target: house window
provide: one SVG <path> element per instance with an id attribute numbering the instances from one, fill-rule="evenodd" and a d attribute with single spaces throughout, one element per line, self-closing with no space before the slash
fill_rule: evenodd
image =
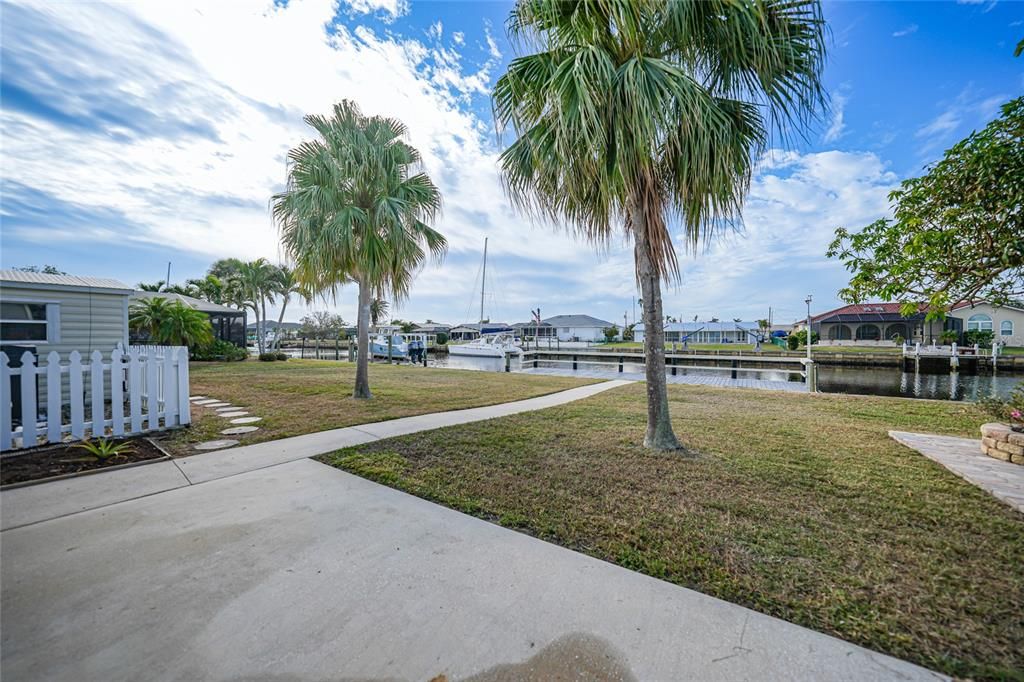
<path id="1" fill-rule="evenodd" d="M 1013 322 L 1009 320 L 1005 320 L 1000 323 L 1000 336 L 1013 336 Z"/>
<path id="2" fill-rule="evenodd" d="M 29 342 L 36 343 L 55 342 L 59 340 L 59 304 L 23 301 L 5 301 L 0 304 L 0 342 L 21 343 Z"/>
<path id="3" fill-rule="evenodd" d="M 867 340 L 876 341 L 880 339 L 881 333 L 878 326 L 871 324 L 867 324 L 858 326 L 856 333 L 856 340 Z"/>
<path id="4" fill-rule="evenodd" d="M 972 316 L 968 319 L 967 326 L 967 331 L 993 331 L 993 324 L 990 316 L 983 314 L 977 314 Z"/>

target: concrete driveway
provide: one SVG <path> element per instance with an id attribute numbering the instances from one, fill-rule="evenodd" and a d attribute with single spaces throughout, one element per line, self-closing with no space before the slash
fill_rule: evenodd
<path id="1" fill-rule="evenodd" d="M 927 670 L 481 521 L 308 460 L 298 460 L 2 532 L 2 675 L 5 682 L 28 680 L 425 680 L 444 674 L 448 679 L 825 680 L 936 679 Z"/>

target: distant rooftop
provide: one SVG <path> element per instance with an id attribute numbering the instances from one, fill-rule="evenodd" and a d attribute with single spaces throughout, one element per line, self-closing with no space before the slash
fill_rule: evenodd
<path id="1" fill-rule="evenodd" d="M 606 328 L 614 324 L 588 315 L 557 315 L 543 320 L 547 324 L 558 327 L 578 327 L 576 328 L 595 327 Z"/>
<path id="2" fill-rule="evenodd" d="M 13 283 L 37 285 L 47 287 L 73 287 L 93 289 L 105 289 L 126 292 L 132 292 L 133 288 L 115 279 L 107 278 L 88 277 L 71 275 L 59 275 L 17 270 L 0 270 L 0 281 Z"/>
<path id="3" fill-rule="evenodd" d="M 666 331 L 695 332 L 700 330 L 711 331 L 758 331 L 759 327 L 757 321 L 741 321 L 737 322 L 732 320 L 720 321 L 693 321 L 669 323 L 663 326 Z M 637 330 L 643 330 L 644 326 L 643 323 L 639 323 L 635 326 Z"/>

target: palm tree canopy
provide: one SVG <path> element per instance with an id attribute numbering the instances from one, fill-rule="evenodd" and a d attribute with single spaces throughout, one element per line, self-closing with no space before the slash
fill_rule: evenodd
<path id="1" fill-rule="evenodd" d="M 624 224 L 627 234 L 641 228 L 659 277 L 670 281 L 679 275 L 669 222 L 680 218 L 688 247 L 695 249 L 708 241 L 720 227 L 738 223 L 755 158 L 763 151 L 774 131 L 782 134 L 824 111 L 828 103 L 820 81 L 824 58 L 824 24 L 818 0 L 678 0 L 667 3 L 650 0 L 519 0 L 507 24 L 512 38 L 539 51 L 514 59 L 495 87 L 493 102 L 498 125 L 512 127 L 517 137 L 499 159 L 508 192 L 519 209 L 540 218 L 568 222 L 569 228 L 601 246 L 609 244 L 615 225 Z M 641 225 L 630 214 L 636 206 L 643 210 Z"/>
<path id="2" fill-rule="evenodd" d="M 160 297 L 151 297 L 133 303 L 130 310 L 129 325 L 133 331 L 145 333 L 152 343 L 164 345 L 186 345 L 192 347 L 209 345 L 214 339 L 213 328 L 206 314 L 190 307 L 177 300 L 173 301 Z"/>
<path id="3" fill-rule="evenodd" d="M 285 250 L 295 262 L 298 279 L 321 291 L 351 278 L 366 280 L 378 292 L 388 291 L 399 300 L 407 295 L 413 271 L 422 264 L 428 253 L 440 259 L 448 249 L 444 237 L 428 225 L 440 214 L 441 195 L 425 172 L 416 172 L 421 162 L 419 153 L 403 139 L 408 131 L 399 120 L 379 116 L 365 117 L 354 102 L 347 100 L 335 105 L 331 117 L 311 115 L 303 119 L 319 134 L 316 140 L 303 142 L 289 153 L 290 166 L 287 190 L 273 196 L 273 214 L 280 227 Z"/>

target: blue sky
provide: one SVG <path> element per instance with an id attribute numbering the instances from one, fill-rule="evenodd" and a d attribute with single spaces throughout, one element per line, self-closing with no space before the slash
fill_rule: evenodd
<path id="1" fill-rule="evenodd" d="M 267 203 L 284 182 L 284 154 L 308 135 L 300 117 L 348 96 L 369 112 L 402 117 L 446 201 L 440 224 L 452 247 L 444 265 L 425 267 L 398 316 L 455 323 L 476 318 L 482 240 L 491 238 L 486 313 L 493 319 L 524 320 L 535 306 L 548 314 L 585 313 L 620 322 L 635 295 L 630 249 L 620 242 L 603 254 L 568 238 L 554 226 L 534 225 L 512 211 L 503 195 L 494 163 L 499 149 L 490 115 L 489 90 L 515 52 L 503 33 L 510 3 L 424 2 L 397 0 L 272 0 L 244 3 L 4 3 L 0 8 L 2 175 L 0 266 L 53 264 L 70 273 L 114 277 L 129 283 L 162 279 L 171 260 L 173 282 L 201 275 L 211 261 L 224 255 L 282 261 Z M 788 148 L 774 149 L 761 160 L 745 210 L 745 231 L 723 236 L 703 254 L 683 257 L 683 284 L 664 291 L 667 315 L 762 318 L 770 305 L 781 322 L 802 316 L 804 295 L 814 293 L 816 311 L 835 306 L 846 272 L 823 255 L 836 226 L 859 227 L 888 213 L 887 192 L 997 113 L 999 104 L 1024 91 L 1024 59 L 1012 58 L 1013 47 L 1024 35 L 1024 2 L 826 2 L 824 8 L 831 32 L 826 81 L 833 103 L 831 114 Z M 343 290 L 337 301 L 314 303 L 354 319 L 354 291 Z"/>

